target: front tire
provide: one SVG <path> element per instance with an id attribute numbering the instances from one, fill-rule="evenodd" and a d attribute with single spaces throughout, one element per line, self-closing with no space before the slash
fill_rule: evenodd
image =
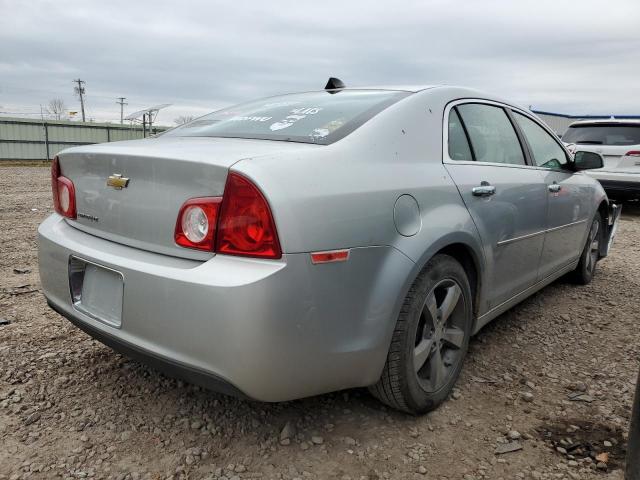
<path id="1" fill-rule="evenodd" d="M 462 266 L 451 256 L 440 254 L 431 259 L 416 279 L 405 298 L 393 335 L 386 362 L 380 380 L 370 388 L 371 393 L 384 403 L 396 409 L 414 414 L 424 413 L 434 409 L 447 398 L 459 376 L 467 350 L 472 327 L 472 296 L 468 278 Z"/>
<path id="2" fill-rule="evenodd" d="M 602 219 L 600 213 L 596 212 L 591 224 L 585 245 L 578 264 L 572 275 L 574 281 L 579 284 L 586 285 L 590 283 L 595 273 L 596 266 L 600 256 L 600 246 L 603 238 Z"/>

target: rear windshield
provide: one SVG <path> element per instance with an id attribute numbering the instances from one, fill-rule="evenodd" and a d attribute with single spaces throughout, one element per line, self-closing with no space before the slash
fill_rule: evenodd
<path id="1" fill-rule="evenodd" d="M 640 144 L 640 125 L 600 124 L 593 124 L 591 125 L 577 125 L 569 128 L 562 138 L 563 142 L 568 143 L 606 145 L 619 146 Z"/>
<path id="2" fill-rule="evenodd" d="M 379 90 L 345 90 L 334 93 L 329 93 L 325 91 L 286 95 L 268 98 L 223 109 L 210 114 L 167 132 L 167 136 L 198 136 L 261 139 L 323 144 L 330 144 L 344 137 L 390 105 L 407 96 L 410 92 Z"/>

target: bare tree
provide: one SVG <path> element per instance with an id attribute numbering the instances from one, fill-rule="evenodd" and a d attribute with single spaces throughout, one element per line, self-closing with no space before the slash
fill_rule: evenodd
<path id="1" fill-rule="evenodd" d="M 182 125 L 190 122 L 194 120 L 194 116 L 180 116 L 173 120 L 176 125 Z"/>
<path id="2" fill-rule="evenodd" d="M 47 109 L 48 113 L 54 115 L 56 120 L 60 120 L 62 116 L 66 111 L 66 107 L 64 101 L 59 98 L 49 100 L 49 104 Z"/>

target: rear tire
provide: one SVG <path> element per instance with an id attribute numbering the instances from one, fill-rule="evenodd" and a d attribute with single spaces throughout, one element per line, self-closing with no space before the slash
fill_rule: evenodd
<path id="1" fill-rule="evenodd" d="M 467 350 L 472 327 L 472 297 L 468 278 L 462 266 L 451 256 L 440 254 L 431 259 L 413 283 L 405 299 L 396 324 L 386 362 L 380 380 L 368 389 L 374 396 L 392 408 L 413 414 L 420 414 L 434 409 L 447 398 L 459 376 Z"/>
<path id="2" fill-rule="evenodd" d="M 587 239 L 577 267 L 572 273 L 572 279 L 576 284 L 586 285 L 590 283 L 595 273 L 596 266 L 599 259 L 599 249 L 602 242 L 603 234 L 602 221 L 600 213 L 596 212 L 591 224 Z"/>

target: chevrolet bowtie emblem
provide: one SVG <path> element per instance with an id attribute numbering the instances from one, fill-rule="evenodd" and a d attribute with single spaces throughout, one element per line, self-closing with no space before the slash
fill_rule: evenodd
<path id="1" fill-rule="evenodd" d="M 122 176 L 121 174 L 114 174 L 109 176 L 107 181 L 107 185 L 116 189 L 120 190 L 127 187 L 130 179 Z"/>

